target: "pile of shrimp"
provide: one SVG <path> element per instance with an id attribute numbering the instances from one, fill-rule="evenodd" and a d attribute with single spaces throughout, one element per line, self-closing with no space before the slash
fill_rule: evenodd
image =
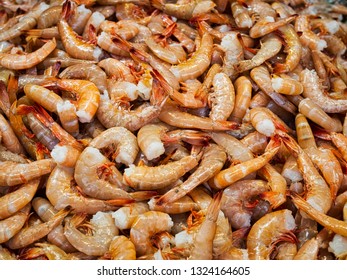
<path id="1" fill-rule="evenodd" d="M 347 6 L 311 0 L 180 0 L 176 2 L 163 0 L 5 0 L 0 8 L 0 259 L 22 259 L 173 260 L 177 259 L 260 260 L 347 259 L 347 39 Z"/>

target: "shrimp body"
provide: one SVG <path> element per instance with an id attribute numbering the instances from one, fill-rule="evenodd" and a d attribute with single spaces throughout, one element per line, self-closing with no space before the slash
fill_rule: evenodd
<path id="1" fill-rule="evenodd" d="M 214 91 L 208 97 L 211 104 L 211 111 L 209 117 L 213 120 L 219 120 L 223 121 L 227 120 L 234 108 L 235 100 L 235 92 L 234 87 L 230 79 L 225 73 L 219 73 L 214 76 L 213 81 L 213 85 Z"/>
<path id="2" fill-rule="evenodd" d="M 249 259 L 254 260 L 266 260 L 270 259 L 270 254 L 273 249 L 274 243 L 284 237 L 283 235 L 287 234 L 296 228 L 295 221 L 290 211 L 286 209 L 284 210 L 280 210 L 273 212 L 267 214 L 258 220 L 252 227 L 247 237 L 247 247 L 248 251 Z"/>
<path id="3" fill-rule="evenodd" d="M 110 213 L 98 212 L 90 219 L 90 223 L 93 227 L 93 235 L 87 235 L 78 230 L 78 226 L 84 221 L 85 215 L 81 214 L 77 214 L 67 221 L 64 228 L 64 233 L 66 237 L 73 246 L 81 252 L 91 256 L 101 256 L 105 254 L 108 250 L 112 240 L 114 236 L 118 235 L 118 230 L 115 225 Z"/>
<path id="4" fill-rule="evenodd" d="M 162 212 L 154 211 L 149 211 L 139 215 L 134 221 L 130 230 L 130 239 L 135 246 L 137 256 L 154 253 L 156 249 L 152 244 L 151 237 L 157 233 L 161 232 L 170 231 L 173 224 L 171 217 L 167 214 Z"/>
<path id="5" fill-rule="evenodd" d="M 10 161 L 0 162 L 0 171 L 1 169 L 0 178 L 0 186 L 12 186 L 25 183 L 33 179 L 41 177 L 43 175 L 50 173 L 55 166 L 55 162 L 51 159 L 44 159 L 31 162 L 26 164 L 13 162 Z"/>
<path id="6" fill-rule="evenodd" d="M 231 114 L 229 119 L 238 123 L 241 123 L 243 118 L 246 114 L 246 113 L 249 108 L 251 100 L 252 94 L 252 85 L 250 79 L 245 76 L 241 76 L 235 80 L 234 85 L 236 94 L 235 95 L 235 103 L 234 108 Z"/>
<path id="7" fill-rule="evenodd" d="M 214 178 L 209 180 L 211 186 L 216 189 L 222 189 L 239 180 L 243 178 L 253 172 L 259 169 L 269 162 L 279 149 L 280 145 L 276 144 L 277 145 L 270 149 L 259 157 L 240 163 L 223 170 L 217 174 Z"/>
<path id="8" fill-rule="evenodd" d="M 52 204 L 57 210 L 63 209 L 67 206 L 71 206 L 74 211 L 79 212 L 83 212 L 91 214 L 94 214 L 99 211 L 111 211 L 117 209 L 117 206 L 113 205 L 109 202 L 101 200 L 85 197 L 76 191 L 72 189 L 71 183 L 74 179 L 74 169 L 70 168 L 58 166 L 54 168 L 49 177 L 46 186 L 46 195 L 49 200 Z"/>
<path id="9" fill-rule="evenodd" d="M 14 54 L 0 53 L 0 65 L 3 67 L 10 69 L 17 70 L 21 70 L 30 68 L 38 64 L 44 60 L 56 47 L 56 43 L 55 39 L 54 39 L 45 43 L 42 47 L 35 51 L 31 53 L 27 54 Z"/>
<path id="10" fill-rule="evenodd" d="M 182 197 L 188 193 L 194 188 L 213 177 L 215 174 L 221 170 L 226 160 L 226 154 L 223 149 L 219 145 L 212 144 L 206 148 L 203 155 L 200 163 L 198 167 L 191 175 L 188 179 L 178 186 L 173 188 L 164 194 L 164 195 L 155 203 L 159 205 L 173 202 Z"/>
<path id="11" fill-rule="evenodd" d="M 25 247 L 44 237 L 53 229 L 61 223 L 65 217 L 69 214 L 69 210 L 62 209 L 54 215 L 51 219 L 44 223 L 41 223 L 26 227 L 23 228 L 5 244 L 11 249 L 17 249 Z"/>
<path id="12" fill-rule="evenodd" d="M 194 52 L 192 56 L 185 61 L 177 65 L 171 66 L 170 70 L 179 81 L 185 81 L 189 79 L 194 79 L 200 76 L 209 66 L 211 62 L 213 42 L 213 37 L 207 32 L 202 35 L 201 39 L 201 43 L 199 47 L 196 52 Z"/>
<path id="13" fill-rule="evenodd" d="M 116 211 L 112 213 L 112 217 L 114 218 L 115 224 L 118 229 L 122 230 L 126 229 L 130 229 L 137 216 L 146 212 L 150 210 L 149 209 L 148 203 L 142 202 L 136 202 L 126 206 L 124 206 L 120 208 Z"/>
<path id="14" fill-rule="evenodd" d="M 132 165 L 124 170 L 124 176 L 123 174 L 124 181 L 132 187 L 139 190 L 153 190 L 166 187 L 176 182 L 179 178 L 192 169 L 197 166 L 202 155 L 202 152 L 192 152 L 192 154 L 181 159 L 177 161 L 166 163 L 168 164 L 153 167 L 141 166 L 134 166 Z"/>
<path id="15" fill-rule="evenodd" d="M 0 141 L 4 147 L 5 147 L 10 151 L 17 154 L 24 154 L 24 149 L 17 137 L 14 130 L 10 124 L 12 122 L 8 123 L 8 122 L 2 114 L 0 114 L 0 132 L 1 136 L 2 136 Z"/>
<path id="16" fill-rule="evenodd" d="M 163 212 L 169 214 L 179 214 L 187 212 L 194 210 L 198 210 L 199 208 L 197 204 L 188 196 L 183 196 L 173 202 L 166 203 L 162 205 L 161 203 L 159 206 L 158 202 L 159 198 L 158 197 L 154 197 L 152 198 L 148 201 L 149 209 L 153 211 L 158 211 Z"/>
<path id="17" fill-rule="evenodd" d="M 114 260 L 136 260 L 136 253 L 135 246 L 127 237 L 122 235 L 123 236 L 115 236 L 110 243 L 108 251 L 105 254 L 109 259 Z"/>

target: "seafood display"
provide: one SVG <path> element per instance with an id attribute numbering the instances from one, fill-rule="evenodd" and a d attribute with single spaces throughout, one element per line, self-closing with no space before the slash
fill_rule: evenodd
<path id="1" fill-rule="evenodd" d="M 39 260 L 292 260 L 347 260 L 347 4 L 317 0 L 51 0 L 2 0 L 0 4 L 0 259 Z"/>

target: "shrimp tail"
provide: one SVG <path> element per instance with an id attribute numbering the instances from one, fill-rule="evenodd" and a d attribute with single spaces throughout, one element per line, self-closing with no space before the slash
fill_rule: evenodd
<path id="1" fill-rule="evenodd" d="M 331 135 L 327 132 L 325 130 L 317 128 L 316 127 L 313 131 L 314 136 L 321 139 L 329 141 L 331 141 Z"/>
<path id="2" fill-rule="evenodd" d="M 66 0 L 63 4 L 62 9 L 62 11 L 61 15 L 64 20 L 69 21 L 70 19 L 74 14 L 74 10 L 73 8 L 74 2 L 70 1 L 71 0 Z"/>
<path id="3" fill-rule="evenodd" d="M 148 200 L 157 195 L 159 194 L 155 191 L 139 191 L 131 193 L 131 196 L 134 200 L 139 201 L 143 201 Z"/>
<path id="4" fill-rule="evenodd" d="M 163 8 L 165 4 L 165 0 L 151 0 L 149 1 L 152 7 L 153 6 L 155 8 L 160 10 L 163 9 Z"/>
<path id="5" fill-rule="evenodd" d="M 236 130 L 240 128 L 240 124 L 236 122 L 231 121 L 217 120 L 215 123 L 219 125 L 219 126 L 224 128 L 228 130 Z"/>
<path id="6" fill-rule="evenodd" d="M 175 131 L 169 132 L 165 134 L 161 137 L 161 140 L 165 143 L 163 144 L 174 143 L 179 143 L 180 141 L 181 140 L 192 145 L 199 145 L 206 146 L 211 137 L 206 133 L 192 130 L 185 130 L 183 134 L 184 135 L 176 134 Z"/>
<path id="7" fill-rule="evenodd" d="M 163 77 L 165 83 L 160 82 L 158 79 L 154 78 L 153 77 L 152 92 L 150 99 L 150 103 L 153 105 L 160 107 L 162 107 L 166 101 L 169 96 L 167 90 L 167 88 L 164 88 L 167 83 Z"/>
<path id="8" fill-rule="evenodd" d="M 119 198 L 118 199 L 106 200 L 104 201 L 108 204 L 114 206 L 121 206 L 119 207 L 125 206 L 132 203 L 136 201 L 135 199 Z"/>
<path id="9" fill-rule="evenodd" d="M 34 247 L 36 248 L 29 248 L 29 249 L 25 251 L 25 253 L 20 254 L 20 259 L 27 260 L 35 259 L 44 255 L 44 252 L 42 248 L 38 248 Z"/>
<path id="10" fill-rule="evenodd" d="M 223 193 L 223 191 L 218 191 L 220 192 L 217 192 L 213 198 L 213 199 L 208 208 L 207 211 L 206 219 L 215 220 L 217 220 L 220 209 L 221 201 Z"/>
<path id="11" fill-rule="evenodd" d="M 260 198 L 267 201 L 270 204 L 271 208 L 275 209 L 282 204 L 284 195 L 278 192 L 270 191 L 266 191 L 268 192 L 262 192 L 264 193 L 260 194 Z"/>
<path id="12" fill-rule="evenodd" d="M 288 72 L 291 70 L 288 67 L 288 65 L 281 63 L 275 63 L 274 68 L 273 66 L 273 71 L 275 74 L 279 74 Z"/>

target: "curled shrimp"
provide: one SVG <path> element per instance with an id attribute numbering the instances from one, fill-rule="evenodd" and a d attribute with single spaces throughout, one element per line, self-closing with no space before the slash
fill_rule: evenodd
<path id="1" fill-rule="evenodd" d="M 137 216 L 146 212 L 150 210 L 149 209 L 148 203 L 144 202 L 134 202 L 134 203 L 124 206 L 113 212 L 112 213 L 116 227 L 121 230 L 130 229 Z"/>
<path id="2" fill-rule="evenodd" d="M 289 241 L 295 239 L 291 233 L 296 227 L 295 221 L 290 211 L 286 209 L 269 213 L 264 216 L 257 221 L 252 227 L 247 237 L 247 247 L 248 251 L 249 259 L 253 260 L 270 259 L 270 255 L 276 243 L 282 240 L 287 240 Z"/>
<path id="3" fill-rule="evenodd" d="M 87 235 L 78 230 L 78 227 L 82 225 L 86 218 L 86 214 L 76 214 L 65 223 L 64 229 L 64 233 L 66 237 L 73 246 L 80 251 L 88 255 L 95 256 L 101 256 L 105 254 L 109 248 L 111 242 L 114 236 L 118 235 L 118 230 L 115 225 L 112 217 L 110 213 L 98 212 L 90 219 L 89 223 L 93 231 L 93 235 Z"/>
<path id="4" fill-rule="evenodd" d="M 136 253 L 135 246 L 127 237 L 122 235 L 123 236 L 114 236 L 110 244 L 108 251 L 104 254 L 104 258 L 114 260 L 136 260 Z"/>
<path id="5" fill-rule="evenodd" d="M 327 215 L 316 209 L 312 206 L 306 201 L 297 194 L 293 193 L 292 192 L 291 196 L 294 203 L 296 207 L 302 211 L 312 219 L 316 221 L 323 226 L 328 229 L 342 236 L 347 236 L 347 222 L 336 219 Z"/>
<path id="6" fill-rule="evenodd" d="M 213 38 L 209 33 L 205 32 L 201 38 L 201 42 L 199 47 L 192 55 L 192 56 L 185 61 L 176 65 L 170 66 L 170 70 L 179 81 L 185 81 L 189 79 L 193 79 L 199 77 L 209 66 L 211 62 L 212 51 L 213 43 Z"/>
<path id="7" fill-rule="evenodd" d="M 172 184 L 178 180 L 182 176 L 190 170 L 197 166 L 201 157 L 203 153 L 199 148 L 193 148 L 191 154 L 177 161 L 166 163 L 168 164 L 153 167 L 141 166 L 136 166 L 132 165 L 124 170 L 124 174 L 123 177 L 124 181 L 132 187 L 139 190 L 153 190 L 166 187 Z"/>
<path id="8" fill-rule="evenodd" d="M 129 67 L 127 66 L 122 62 L 116 59 L 112 58 L 107 58 L 102 60 L 97 64 L 106 72 L 106 73 L 108 77 L 111 77 L 117 80 L 123 80 L 131 83 L 135 82 L 135 78 L 132 73 Z"/>
<path id="9" fill-rule="evenodd" d="M 280 51 L 282 47 L 282 43 L 279 37 L 272 34 L 271 34 L 264 36 L 261 41 L 262 42 L 261 47 L 255 55 L 249 60 L 244 60 L 237 62 L 234 66 L 235 70 L 240 73 L 251 69 L 260 65 L 270 58 L 276 55 Z"/>
<path id="10" fill-rule="evenodd" d="M 303 92 L 303 88 L 302 84 L 298 81 L 294 79 L 287 76 L 282 75 L 280 76 L 276 76 L 274 75 L 271 79 L 272 86 L 274 90 L 280 93 L 287 95 L 298 95 L 302 93 Z"/>
<path id="11" fill-rule="evenodd" d="M 56 48 L 56 43 L 55 39 L 54 39 L 45 43 L 42 47 L 35 51 L 31 53 L 25 54 L 14 54 L 0 53 L 0 65 L 9 69 L 17 70 L 21 70 L 30 68 L 34 66 L 35 66 L 41 62 Z"/>
<path id="12" fill-rule="evenodd" d="M 4 147 L 5 147 L 10 151 L 17 154 L 25 154 L 24 149 L 17 137 L 11 126 L 2 114 L 0 114 L 0 131 L 2 136 L 0 141 Z"/>
<path id="13" fill-rule="evenodd" d="M 66 68 L 59 74 L 59 78 L 62 79 L 81 79 L 88 80 L 96 85 L 100 92 L 105 92 L 103 91 L 107 89 L 106 80 L 106 75 L 104 71 L 100 68 L 100 66 L 93 64 L 88 64 L 84 65 L 80 64 L 76 64 Z"/>
<path id="14" fill-rule="evenodd" d="M 325 94 L 321 84 L 318 76 L 315 70 L 310 70 L 306 69 L 301 72 L 300 76 L 300 80 L 302 83 L 304 89 L 303 94 L 304 97 L 309 98 L 322 108 L 326 113 L 336 113 L 343 112 L 347 110 L 347 100 L 337 100 L 330 98 Z"/>
<path id="15" fill-rule="evenodd" d="M 156 211 L 149 211 L 144 213 L 137 216 L 131 227 L 130 232 L 130 239 L 135 246 L 136 250 L 136 255 L 139 257 L 146 254 L 150 254 L 155 252 L 156 250 L 151 241 L 151 237 L 157 233 L 161 232 L 170 231 L 173 225 L 173 221 L 169 215 L 165 213 Z"/>
<path id="16" fill-rule="evenodd" d="M 11 216 L 7 218 L 0 221 L 0 243 L 3 243 L 7 241 L 17 234 L 21 229 L 24 225 L 28 218 L 31 206 L 31 205 L 30 201 L 26 206 L 19 210 Z"/>
<path id="17" fill-rule="evenodd" d="M 194 188 L 212 178 L 215 174 L 221 170 L 226 160 L 226 154 L 220 146 L 213 144 L 206 148 L 203 155 L 200 163 L 198 167 L 191 175 L 188 179 L 178 186 L 171 189 L 162 196 L 156 201 L 156 204 L 159 205 L 173 202 L 182 197 L 188 193 Z"/>
<path id="18" fill-rule="evenodd" d="M 65 217 L 69 214 L 70 210 L 68 209 L 62 209 L 54 215 L 51 219 L 44 223 L 40 223 L 29 226 L 23 228 L 6 243 L 10 249 L 17 249 L 25 247 L 44 237 L 54 228 L 62 222 Z"/>
<path id="19" fill-rule="evenodd" d="M 261 194 L 268 190 L 269 188 L 266 182 L 262 180 L 242 180 L 232 184 L 228 187 L 223 190 L 223 193 L 221 205 L 221 210 L 225 215 L 227 217 L 232 228 L 238 229 L 250 226 L 253 212 L 253 209 L 247 206 L 248 201 L 252 200 L 256 196 Z"/>
<path id="20" fill-rule="evenodd" d="M 34 243 L 35 247 L 32 247 L 27 250 L 26 250 L 24 254 L 21 254 L 21 259 L 26 259 L 24 260 L 37 258 L 41 256 L 45 256 L 48 260 L 75 260 L 80 259 L 71 254 L 69 254 L 62 249 L 57 246 L 53 244 L 48 243 L 44 242 L 46 243 Z"/>
<path id="21" fill-rule="evenodd" d="M 253 24 L 253 22 L 251 17 L 246 7 L 245 7 L 240 3 L 236 2 L 232 2 L 231 5 L 231 11 L 233 16 L 235 20 L 236 25 L 240 28 L 251 28 Z"/>
<path id="22" fill-rule="evenodd" d="M 109 211 L 116 210 L 118 206 L 122 205 L 128 202 L 123 200 L 119 201 L 110 201 L 100 200 L 83 196 L 75 190 L 74 191 L 72 183 L 74 180 L 74 169 L 72 168 L 57 166 L 52 171 L 48 179 L 46 186 L 46 195 L 48 199 L 54 207 L 58 210 L 63 209 L 68 206 L 72 207 L 73 210 L 77 212 L 82 212 L 92 214 L 94 214 L 99 211 Z"/>
<path id="23" fill-rule="evenodd" d="M 268 163 L 276 154 L 280 147 L 280 143 L 275 140 L 269 142 L 268 149 L 265 153 L 258 157 L 232 166 L 219 172 L 216 176 L 209 180 L 211 187 L 218 189 L 222 189 L 256 171 Z"/>

